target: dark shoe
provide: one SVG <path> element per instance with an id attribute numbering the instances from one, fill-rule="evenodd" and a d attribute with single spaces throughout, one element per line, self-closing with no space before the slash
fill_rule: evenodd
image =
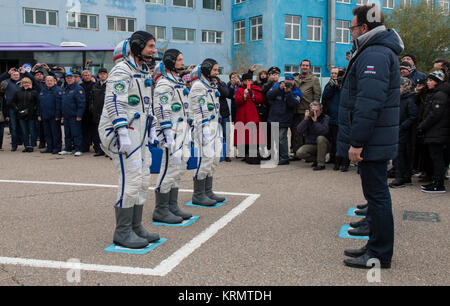
<path id="1" fill-rule="evenodd" d="M 40 142 L 39 145 L 39 147 L 37 148 L 42 149 L 46 147 L 46 146 L 45 142 Z"/>
<path id="2" fill-rule="evenodd" d="M 356 222 L 351 222 L 349 225 L 354 229 L 358 228 L 364 225 L 365 224 L 367 224 L 367 222 L 366 218 L 362 218 L 362 219 Z"/>
<path id="3" fill-rule="evenodd" d="M 47 153 L 51 153 L 53 152 L 46 149 L 44 150 L 42 150 L 39 152 L 44 154 Z"/>
<path id="4" fill-rule="evenodd" d="M 194 179 L 194 190 L 192 200 L 192 204 L 204 206 L 213 206 L 217 204 L 217 201 L 208 197 L 205 192 L 205 187 L 206 179 L 200 180 L 198 180 Z"/>
<path id="5" fill-rule="evenodd" d="M 368 210 L 368 208 L 364 208 L 366 209 L 361 209 L 355 210 L 355 214 L 361 216 L 367 216 Z"/>
<path id="6" fill-rule="evenodd" d="M 295 156 L 291 157 L 290 156 L 289 161 L 298 161 L 302 160 L 300 159 Z"/>
<path id="7" fill-rule="evenodd" d="M 13 152 L 17 151 L 17 147 L 12 147 L 11 150 L 11 152 Z"/>
<path id="8" fill-rule="evenodd" d="M 349 170 L 349 166 L 347 165 L 343 166 L 342 165 L 341 172 L 348 172 Z"/>
<path id="9" fill-rule="evenodd" d="M 173 214 L 169 209 L 170 193 L 165 193 L 155 192 L 155 209 L 153 213 L 153 221 L 158 222 L 170 224 L 175 224 L 182 223 L 184 219 L 180 217 Z"/>
<path id="10" fill-rule="evenodd" d="M 369 236 L 370 232 L 369 225 L 366 221 L 366 223 L 360 224 L 362 225 L 358 227 L 350 230 L 348 230 L 348 234 L 354 236 Z"/>
<path id="11" fill-rule="evenodd" d="M 158 234 L 150 234 L 142 225 L 142 223 L 143 205 L 135 205 L 133 208 L 133 213 L 132 228 L 136 235 L 147 240 L 149 244 L 158 241 L 160 238 Z"/>
<path id="12" fill-rule="evenodd" d="M 132 229 L 132 225 L 134 208 L 125 208 L 115 207 L 116 223 L 116 229 L 115 229 L 113 241 L 116 245 L 128 248 L 134 249 L 138 249 L 145 248 L 148 244 L 148 240 L 144 238 L 138 236 Z"/>
<path id="13" fill-rule="evenodd" d="M 357 208 L 360 209 L 364 209 L 368 207 L 368 203 L 363 204 L 357 205 Z"/>
<path id="14" fill-rule="evenodd" d="M 189 220 L 192 216 L 192 214 L 184 212 L 178 207 L 178 188 L 172 188 L 170 192 L 169 201 L 169 210 L 175 215 L 180 217 L 184 220 Z"/>
<path id="15" fill-rule="evenodd" d="M 27 147 L 27 152 L 31 153 L 32 152 L 34 151 L 33 147 L 29 147 L 28 149 Z"/>
<path id="16" fill-rule="evenodd" d="M 338 163 L 336 163 L 333 168 L 334 171 L 336 171 L 340 170 L 340 164 Z"/>
<path id="17" fill-rule="evenodd" d="M 313 171 L 318 171 L 325 170 L 325 166 L 315 166 L 313 169 Z"/>
<path id="18" fill-rule="evenodd" d="M 388 172 L 388 178 L 395 178 L 396 176 L 396 171 L 391 168 Z"/>
<path id="19" fill-rule="evenodd" d="M 421 185 L 421 189 L 424 190 L 422 189 L 427 189 L 431 188 L 434 184 L 434 182 L 432 183 L 424 185 Z"/>
<path id="20" fill-rule="evenodd" d="M 407 185 L 403 182 L 404 181 L 400 179 L 396 179 L 390 183 L 389 186 L 391 188 L 401 188 L 406 186 Z"/>
<path id="21" fill-rule="evenodd" d="M 22 153 L 24 153 L 28 152 L 28 149 L 26 148 L 25 147 L 22 151 Z"/>
<path id="22" fill-rule="evenodd" d="M 280 160 L 278 163 L 278 165 L 289 165 L 290 161 L 289 163 L 289 160 Z"/>
<path id="23" fill-rule="evenodd" d="M 423 183 L 430 182 L 432 181 L 432 177 L 428 175 L 426 175 L 424 176 L 418 180 L 418 182 Z"/>
<path id="24" fill-rule="evenodd" d="M 422 189 L 421 191 L 425 193 L 437 194 L 442 193 L 446 193 L 446 189 L 442 182 L 434 182 L 432 185 L 427 188 Z"/>
<path id="25" fill-rule="evenodd" d="M 205 193 L 207 197 L 214 200 L 218 203 L 224 202 L 227 199 L 224 197 L 218 196 L 214 193 L 212 189 L 213 187 L 213 177 L 207 177 L 205 181 Z"/>
<path id="26" fill-rule="evenodd" d="M 345 265 L 350 267 L 366 269 L 370 269 L 374 267 L 374 264 L 369 264 L 368 266 L 368 262 L 374 257 L 372 257 L 366 252 L 365 254 L 356 258 L 349 259 L 345 259 L 344 262 Z M 388 269 L 392 267 L 390 262 L 381 262 L 380 260 L 380 268 L 384 269 Z"/>
<path id="27" fill-rule="evenodd" d="M 317 165 L 318 165 L 316 161 L 313 161 L 311 165 L 311 167 L 314 167 L 312 168 L 317 167 Z"/>
<path id="28" fill-rule="evenodd" d="M 106 154 L 102 151 L 98 151 L 100 152 L 97 152 L 93 155 L 96 157 L 100 156 L 104 156 Z"/>
<path id="29" fill-rule="evenodd" d="M 344 250 L 344 255 L 355 258 L 359 257 L 365 254 L 367 250 L 367 247 L 365 246 L 360 249 L 350 249 Z"/>
<path id="30" fill-rule="evenodd" d="M 59 150 L 55 150 L 57 151 L 53 151 L 52 154 L 55 155 L 59 153 Z"/>
<path id="31" fill-rule="evenodd" d="M 231 162 L 231 161 L 230 157 L 225 157 L 225 162 Z"/>

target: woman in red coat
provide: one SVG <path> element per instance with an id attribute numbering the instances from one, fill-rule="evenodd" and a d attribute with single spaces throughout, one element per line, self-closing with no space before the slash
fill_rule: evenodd
<path id="1" fill-rule="evenodd" d="M 261 88 L 253 84 L 252 74 L 245 74 L 242 76 L 243 80 L 243 85 L 237 91 L 235 95 L 235 102 L 238 107 L 237 109 L 234 136 L 234 144 L 238 147 L 239 153 L 245 146 L 245 161 L 249 163 L 259 163 L 260 161 L 258 150 L 249 154 L 250 145 L 256 145 L 252 148 L 258 148 L 258 144 L 262 144 L 262 140 L 259 136 L 259 123 L 260 121 L 256 107 L 256 104 L 264 104 L 264 97 L 261 92 Z"/>

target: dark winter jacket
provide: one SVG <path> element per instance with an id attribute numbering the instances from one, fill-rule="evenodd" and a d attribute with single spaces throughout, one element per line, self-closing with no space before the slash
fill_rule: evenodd
<path id="1" fill-rule="evenodd" d="M 448 82 L 444 82 L 437 85 L 434 89 L 429 91 L 426 97 L 425 101 L 423 119 L 418 126 L 418 134 L 424 136 L 424 143 L 432 143 L 441 144 L 450 143 L 450 107 L 449 103 L 450 89 L 450 85 Z"/>
<path id="2" fill-rule="evenodd" d="M 338 126 L 338 118 L 340 98 L 340 86 L 336 85 L 329 82 L 325 87 L 323 92 L 322 97 L 323 112 L 330 117 L 330 124 Z"/>
<path id="3" fill-rule="evenodd" d="M 412 80 L 415 86 L 416 85 L 417 85 L 420 80 L 422 80 L 426 79 L 427 75 L 425 73 L 417 71 L 415 67 L 412 71 L 411 69 L 409 76 L 407 77 Z"/>
<path id="4" fill-rule="evenodd" d="M 219 100 L 220 106 L 220 116 L 223 118 L 229 118 L 230 116 L 230 110 L 229 108 L 227 99 L 229 95 L 229 89 L 227 85 L 227 84 L 220 80 L 218 82 L 218 90 L 220 94 Z"/>
<path id="5" fill-rule="evenodd" d="M 297 108 L 300 104 L 301 98 L 303 97 L 303 93 L 296 86 L 291 92 L 285 93 L 280 87 L 281 83 L 277 83 L 268 91 L 266 96 L 268 104 L 270 108 L 267 122 L 278 122 L 280 127 L 285 128 L 291 126 L 293 118 Z"/>
<path id="6" fill-rule="evenodd" d="M 341 93 L 339 111 L 339 128 L 337 148 L 337 156 L 347 157 L 350 146 L 363 148 L 362 157 L 365 161 L 386 161 L 396 157 L 399 132 L 400 77 L 400 70 L 397 56 L 403 51 L 403 43 L 397 33 L 393 30 L 386 30 L 384 26 L 380 26 L 357 38 L 354 42 L 356 49 L 346 73 Z"/>
<path id="7" fill-rule="evenodd" d="M 106 87 L 106 82 L 102 85 L 100 81 L 99 81 L 97 82 L 96 82 L 92 89 L 92 93 L 91 94 L 89 103 L 89 107 L 91 114 L 91 119 L 93 123 L 97 124 L 100 122 L 100 118 L 102 113 L 104 103 Z"/>
<path id="8" fill-rule="evenodd" d="M 16 82 L 11 79 L 10 80 L 10 76 L 7 71 L 1 75 L 0 76 L 0 83 L 4 81 L 5 80 L 7 81 L 7 85 L 4 96 L 5 97 L 6 105 L 8 108 L 10 106 L 12 99 L 16 91 L 17 91 L 21 88 L 19 84 L 20 80 Z"/>
<path id="9" fill-rule="evenodd" d="M 400 110 L 399 133 L 399 142 L 404 144 L 409 143 L 411 135 L 411 131 L 414 124 L 416 123 L 418 115 L 418 108 L 416 104 L 416 93 L 409 93 L 402 96 L 400 102 Z"/>
<path id="10" fill-rule="evenodd" d="M 75 83 L 69 86 L 67 83 L 63 90 L 62 99 L 62 116 L 65 118 L 72 118 L 77 117 L 82 118 L 85 110 L 86 105 L 85 94 L 83 88 Z"/>
<path id="11" fill-rule="evenodd" d="M 228 87 L 228 91 L 229 93 L 228 98 L 231 99 L 231 105 L 230 103 L 231 109 L 232 122 L 234 122 L 236 121 L 237 105 L 235 102 L 235 95 L 239 86 L 236 85 L 234 86 L 231 85 L 231 82 L 228 82 L 227 87 Z"/>
<path id="12" fill-rule="evenodd" d="M 52 119 L 61 118 L 61 114 L 62 92 L 61 88 L 55 85 L 49 89 L 46 85 L 39 94 L 38 99 L 39 97 L 38 115 L 44 120 Z"/>
<path id="13" fill-rule="evenodd" d="M 300 135 L 305 134 L 305 144 L 313 144 L 313 145 L 317 144 L 316 140 L 318 136 L 323 136 L 328 137 L 329 133 L 329 123 L 330 117 L 327 115 L 322 113 L 317 119 L 315 123 L 310 117 L 306 120 L 301 121 L 297 128 L 297 130 Z"/>
<path id="14" fill-rule="evenodd" d="M 11 103 L 11 107 L 15 109 L 17 113 L 17 118 L 21 120 L 33 120 L 37 119 L 38 98 L 38 94 L 36 90 L 32 89 L 26 89 L 22 88 L 16 92 L 13 97 Z"/>

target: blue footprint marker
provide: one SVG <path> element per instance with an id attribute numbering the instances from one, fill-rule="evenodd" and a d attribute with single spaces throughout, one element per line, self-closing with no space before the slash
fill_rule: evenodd
<path id="1" fill-rule="evenodd" d="M 181 223 L 176 224 L 172 224 L 157 222 L 153 222 L 152 225 L 159 226 L 163 226 L 180 227 L 186 227 L 196 222 L 200 217 L 201 216 L 194 216 L 187 220 L 185 220 Z"/>
<path id="2" fill-rule="evenodd" d="M 340 238 L 352 239 L 369 240 L 369 237 L 367 236 L 354 236 L 349 234 L 348 231 L 350 229 L 351 229 L 350 225 L 346 224 L 340 228 L 339 235 Z"/>
<path id="3" fill-rule="evenodd" d="M 151 251 L 164 243 L 168 239 L 164 238 L 160 238 L 160 240 L 154 243 L 149 244 L 146 248 L 140 249 L 131 249 L 119 246 L 115 245 L 117 244 L 112 244 L 112 245 L 104 249 L 104 251 L 108 252 L 123 253 L 133 254 L 137 254 L 141 255 L 149 253 Z"/>
<path id="4" fill-rule="evenodd" d="M 217 208 L 221 206 L 226 203 L 227 203 L 227 200 L 225 200 L 225 201 L 217 203 L 216 205 L 212 206 L 204 206 L 200 205 L 192 204 L 192 201 L 189 202 L 184 205 L 188 206 L 193 207 L 212 208 Z"/>
<path id="5" fill-rule="evenodd" d="M 355 210 L 359 210 L 358 209 L 357 207 L 350 207 L 347 213 L 347 216 L 357 217 L 364 218 L 366 217 L 361 215 L 357 215 L 355 214 Z"/>

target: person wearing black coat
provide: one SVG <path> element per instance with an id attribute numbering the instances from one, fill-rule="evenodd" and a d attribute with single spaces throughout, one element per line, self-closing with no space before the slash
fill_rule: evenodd
<path id="1" fill-rule="evenodd" d="M 446 80 L 446 76 L 442 70 L 438 70 L 429 74 L 427 78 L 427 84 L 429 91 L 425 100 L 423 119 L 418 126 L 418 134 L 422 135 L 424 144 L 426 144 L 433 164 L 433 180 L 431 184 L 426 185 L 422 185 L 422 191 L 428 193 L 445 193 L 446 191 L 444 184 L 446 166 L 446 160 L 444 154 L 446 145 L 450 143 L 450 107 L 448 102 L 450 91 L 450 85 Z"/>
<path id="2" fill-rule="evenodd" d="M 38 103 L 38 95 L 37 91 L 32 89 L 32 81 L 28 78 L 22 78 L 22 88 L 14 94 L 11 102 L 11 106 L 13 107 L 17 114 L 21 128 L 23 137 L 24 147 L 26 148 L 21 152 L 33 152 L 33 147 L 35 142 L 36 136 L 36 123 Z"/>
<path id="3" fill-rule="evenodd" d="M 108 77 L 106 68 L 101 68 L 98 73 L 98 80 L 92 87 L 90 97 L 86 96 L 89 105 L 88 108 L 90 110 L 89 127 L 90 132 L 92 137 L 93 147 L 95 152 L 94 156 L 102 156 L 106 154 L 103 151 L 100 146 L 100 140 L 98 132 L 98 128 L 103 108 L 105 96 L 107 76 Z"/>
<path id="4" fill-rule="evenodd" d="M 230 95 L 230 90 L 226 83 L 219 79 L 217 79 L 217 85 L 220 95 L 219 99 L 220 107 L 219 114 L 220 112 L 220 122 L 222 127 L 224 143 L 226 143 L 226 153 L 225 162 L 231 162 L 230 155 L 231 150 L 230 127 L 230 111 L 227 99 Z"/>
<path id="5" fill-rule="evenodd" d="M 399 139 L 397 161 L 396 179 L 388 185 L 392 188 L 397 188 L 406 186 L 406 184 L 411 184 L 411 159 L 408 148 L 409 144 L 410 144 L 411 134 L 413 126 L 417 120 L 418 114 L 418 108 L 416 104 L 416 96 L 414 92 L 414 83 L 408 77 L 402 77 L 401 79 L 400 94 L 401 92 L 400 107 L 399 135 Z"/>
<path id="6" fill-rule="evenodd" d="M 86 100 L 86 108 L 81 122 L 82 142 L 82 152 L 89 152 L 91 144 L 92 144 L 93 132 L 91 129 L 91 111 L 88 101 L 91 101 L 92 97 L 92 91 L 95 84 L 92 80 L 92 76 L 89 71 L 85 70 L 82 74 L 82 83 L 79 85 L 84 89 Z"/>
<path id="7" fill-rule="evenodd" d="M 4 89 L 2 88 L 0 88 L 0 150 L 2 150 L 3 139 L 4 133 L 4 127 L 5 127 L 7 123 L 6 119 L 8 116 L 7 112 L 6 101 L 4 98 Z"/>

